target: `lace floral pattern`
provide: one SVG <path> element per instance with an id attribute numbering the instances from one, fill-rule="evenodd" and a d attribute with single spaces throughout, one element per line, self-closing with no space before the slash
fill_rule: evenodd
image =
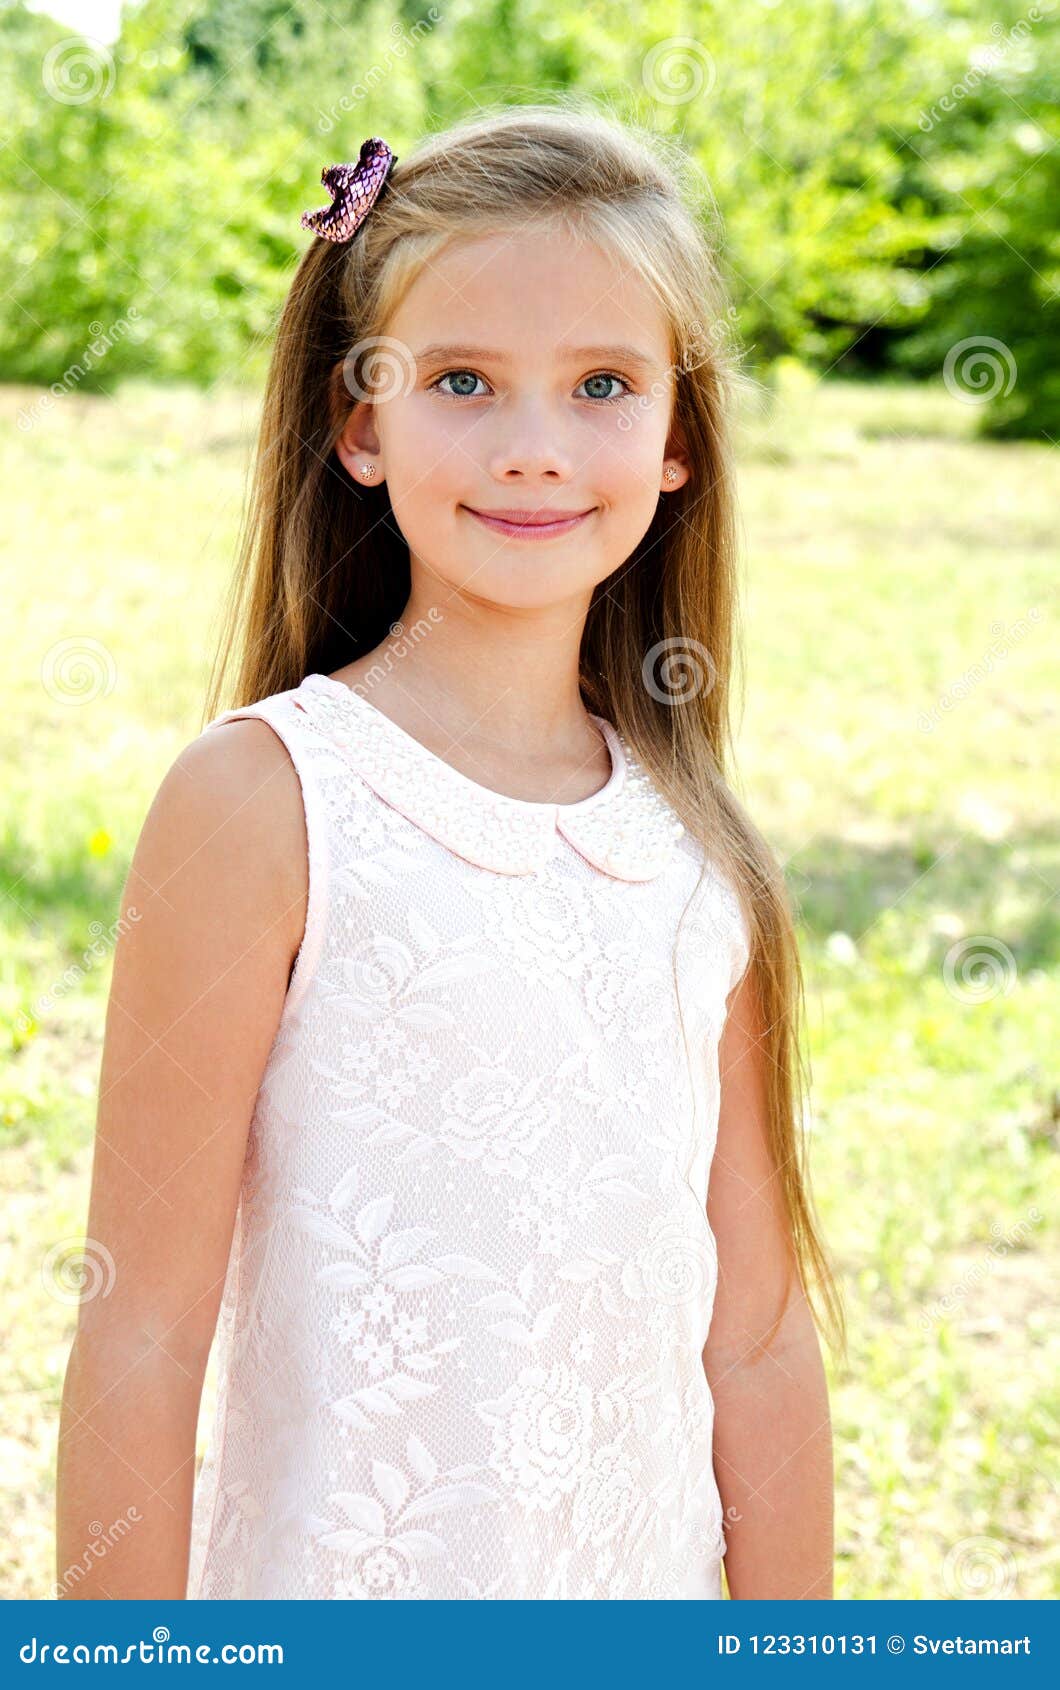
<path id="1" fill-rule="evenodd" d="M 313 674 L 298 687 L 214 720 L 257 714 L 283 739 L 299 775 L 306 812 L 310 889 L 306 934 L 256 1104 L 218 1332 L 219 1395 L 211 1439 L 195 1491 L 189 1596 L 233 1598 L 718 1598 L 723 1525 L 712 1463 L 713 1406 L 702 1363 L 716 1285 L 716 1255 L 705 1207 L 719 1096 L 716 1055 L 728 993 L 748 958 L 735 892 L 711 865 L 681 927 L 674 980 L 674 937 L 698 880 L 701 855 L 612 726 L 597 718 L 612 756 L 612 776 L 598 794 L 570 807 L 509 800 L 465 778 L 338 682 Z"/>

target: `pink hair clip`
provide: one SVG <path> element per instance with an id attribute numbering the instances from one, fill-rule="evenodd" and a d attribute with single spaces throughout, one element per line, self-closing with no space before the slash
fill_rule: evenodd
<path id="1" fill-rule="evenodd" d="M 378 198 L 397 156 L 383 139 L 375 137 L 364 140 L 357 164 L 342 163 L 323 168 L 321 180 L 331 195 L 333 203 L 316 211 L 305 211 L 301 217 L 301 227 L 314 230 L 320 236 L 334 242 L 347 242 L 355 235 Z"/>

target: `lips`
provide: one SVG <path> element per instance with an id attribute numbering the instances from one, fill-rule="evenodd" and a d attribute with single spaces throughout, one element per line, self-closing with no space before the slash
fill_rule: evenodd
<path id="1" fill-rule="evenodd" d="M 473 507 L 463 507 L 470 514 L 495 532 L 525 539 L 542 540 L 570 532 L 592 513 L 592 509 L 561 511 L 519 509 L 491 510 L 480 510 Z"/>

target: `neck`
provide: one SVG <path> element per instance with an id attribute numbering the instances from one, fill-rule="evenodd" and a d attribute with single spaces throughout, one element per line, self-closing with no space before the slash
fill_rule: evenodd
<path id="1" fill-rule="evenodd" d="M 590 721 L 579 689 L 579 654 L 587 606 L 584 596 L 540 609 L 503 608 L 478 602 L 466 594 L 447 594 L 442 603 L 415 585 L 400 618 L 401 630 L 343 672 L 406 729 L 421 738 L 432 728 L 465 742 L 531 761 L 598 754 L 599 733 Z"/>

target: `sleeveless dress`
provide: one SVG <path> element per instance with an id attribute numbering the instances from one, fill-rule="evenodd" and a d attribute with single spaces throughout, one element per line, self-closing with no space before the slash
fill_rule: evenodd
<path id="1" fill-rule="evenodd" d="M 724 1517 L 712 1466 L 713 1404 L 702 1360 L 716 1289 L 716 1250 L 705 1206 L 719 1110 L 718 1046 L 728 995 L 748 963 L 748 933 L 734 886 L 688 835 L 612 723 L 593 717 L 611 752 L 612 775 L 599 792 L 571 805 L 514 800 L 466 778 L 345 684 L 315 672 L 294 688 L 216 717 L 203 732 L 242 716 L 264 719 L 285 744 L 300 781 L 308 842 L 307 926 L 253 1113 L 216 1338 L 217 1410 L 194 1494 L 188 1598 L 513 1599 L 720 1599 Z"/>

